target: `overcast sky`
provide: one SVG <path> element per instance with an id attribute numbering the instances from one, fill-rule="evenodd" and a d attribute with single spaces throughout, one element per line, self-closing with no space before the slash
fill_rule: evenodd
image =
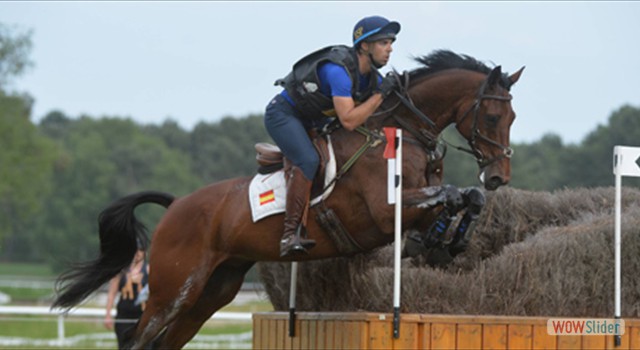
<path id="1" fill-rule="evenodd" d="M 225 116 L 243 117 L 251 113 L 263 113 L 265 104 L 280 90 L 272 82 L 287 74 L 295 61 L 308 52 L 332 44 L 350 44 L 352 28 L 360 18 L 371 15 L 381 15 L 400 22 L 402 26 L 389 66 L 402 71 L 418 67 L 410 58 L 444 48 L 473 56 L 491 65 L 498 64 L 511 73 L 526 65 L 524 74 L 512 90 L 517 118 L 512 128 L 512 142 L 534 142 L 548 132 L 559 134 L 566 143 L 576 143 L 599 125 L 605 125 L 611 113 L 626 103 L 640 108 L 640 2 L 626 2 L 239 2 L 0 2 L 0 22 L 34 31 L 32 58 L 36 66 L 14 84 L 13 88 L 30 93 L 35 99 L 34 118 L 36 122 L 51 110 L 59 110 L 72 117 L 83 115 L 130 117 L 141 123 L 161 123 L 170 117 L 188 130 L 200 121 L 214 122 Z"/>

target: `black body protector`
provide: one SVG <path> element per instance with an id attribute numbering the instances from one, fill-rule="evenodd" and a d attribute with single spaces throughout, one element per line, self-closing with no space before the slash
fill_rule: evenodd
<path id="1" fill-rule="evenodd" d="M 378 76 L 377 70 L 372 70 L 369 78 L 370 82 L 369 87 L 363 92 L 359 91 L 359 77 L 357 52 L 354 48 L 342 45 L 324 47 L 304 57 L 295 63 L 292 70 L 285 78 L 277 80 L 274 84 L 283 86 L 296 105 L 296 109 L 306 118 L 316 118 L 337 117 L 332 100 L 320 91 L 320 82 L 318 74 L 318 66 L 323 63 L 330 62 L 343 66 L 348 73 L 352 83 L 351 95 L 357 105 L 363 102 L 371 96 L 377 86 Z"/>

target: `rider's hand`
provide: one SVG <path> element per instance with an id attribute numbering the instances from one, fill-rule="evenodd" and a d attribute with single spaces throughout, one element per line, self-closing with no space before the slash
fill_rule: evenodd
<path id="1" fill-rule="evenodd" d="M 399 85 L 399 78 L 394 71 L 390 71 L 382 80 L 378 87 L 378 91 L 382 96 L 384 98 L 388 97 L 393 91 L 398 89 Z"/>

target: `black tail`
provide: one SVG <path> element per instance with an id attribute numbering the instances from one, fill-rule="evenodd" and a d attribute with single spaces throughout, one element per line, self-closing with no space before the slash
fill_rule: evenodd
<path id="1" fill-rule="evenodd" d="M 144 203 L 155 203 L 168 208 L 176 197 L 166 193 L 151 191 L 146 191 L 124 197 L 114 202 L 99 214 L 100 256 L 95 260 L 78 264 L 62 274 L 56 281 L 56 292 L 57 296 L 53 303 L 52 308 L 59 307 L 68 310 L 77 305 L 130 264 L 137 249 L 138 241 L 146 243 L 148 239 L 145 226 L 135 218 L 134 211 L 135 207 Z"/>

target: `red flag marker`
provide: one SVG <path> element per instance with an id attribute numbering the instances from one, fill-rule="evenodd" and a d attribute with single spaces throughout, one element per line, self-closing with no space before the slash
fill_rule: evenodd
<path id="1" fill-rule="evenodd" d="M 383 155 L 385 159 L 392 159 L 396 158 L 396 129 L 398 128 L 392 127 L 384 127 L 383 129 L 386 137 L 387 143 Z"/>

